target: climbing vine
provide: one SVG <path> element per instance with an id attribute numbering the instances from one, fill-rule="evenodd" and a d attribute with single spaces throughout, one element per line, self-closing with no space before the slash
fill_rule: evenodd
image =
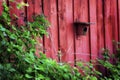
<path id="1" fill-rule="evenodd" d="M 14 21 L 11 19 L 11 15 L 9 13 L 9 8 L 4 0 L 3 5 L 3 11 L 1 16 L 0 17 L 0 80 L 57 80 L 55 79 L 62 80 L 76 80 L 80 79 L 80 74 L 77 68 L 73 68 L 73 70 L 69 65 L 65 64 L 61 64 L 51 59 L 47 58 L 46 57 L 43 53 L 40 53 L 40 58 L 38 58 L 35 54 L 36 37 L 42 37 L 42 36 L 47 34 L 46 28 L 47 29 L 49 25 L 49 22 L 45 19 L 44 15 L 39 15 L 33 16 L 33 22 L 26 21 L 24 25 L 18 26 L 17 21 L 19 19 L 15 19 L 14 22 L 15 23 L 10 23 Z M 27 5 L 22 3 L 22 5 L 20 4 L 16 7 L 21 8 L 21 6 L 25 6 Z M 17 15 L 16 18 L 18 18 Z M 14 3 L 14 0 L 13 1 Z"/>

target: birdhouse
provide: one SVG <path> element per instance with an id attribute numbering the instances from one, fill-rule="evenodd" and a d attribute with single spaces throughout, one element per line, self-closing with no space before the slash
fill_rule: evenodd
<path id="1" fill-rule="evenodd" d="M 90 25 L 90 24 L 94 24 L 95 23 L 85 22 L 74 22 L 74 26 L 76 30 L 76 35 L 78 36 L 82 35 L 86 35 L 87 31 L 88 32 Z"/>

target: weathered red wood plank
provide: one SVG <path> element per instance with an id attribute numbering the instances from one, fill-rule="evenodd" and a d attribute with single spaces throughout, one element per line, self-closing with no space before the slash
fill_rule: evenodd
<path id="1" fill-rule="evenodd" d="M 89 43 L 90 45 L 89 40 L 89 30 L 86 35 L 81 35 L 77 36 L 76 34 L 75 41 L 75 45 L 76 53 L 75 51 L 76 56 L 76 60 L 79 61 L 80 60 L 89 61 L 90 59 L 90 47 Z M 88 0 L 74 0 L 74 23 L 75 21 L 84 22 L 88 22 Z"/>
<path id="2" fill-rule="evenodd" d="M 120 0 L 118 0 L 118 19 L 119 17 L 118 21 L 119 27 L 118 26 L 119 29 L 119 33 L 118 35 L 119 37 L 118 36 L 119 40 L 120 41 Z"/>
<path id="3" fill-rule="evenodd" d="M 73 28 L 72 24 L 73 26 L 73 7 L 72 0 L 59 0 L 58 3 L 58 7 L 59 21 L 59 32 L 60 44 L 60 48 L 62 56 L 62 60 L 63 62 L 67 62 L 73 64 L 74 64 L 74 34 L 73 30 L 74 32 Z"/>
<path id="4" fill-rule="evenodd" d="M 66 61 L 72 65 L 74 65 L 74 59 L 75 61 L 74 54 L 75 56 L 74 49 L 74 44 L 75 46 L 74 40 L 74 36 L 75 32 L 74 34 L 73 22 L 73 18 L 74 20 L 73 15 L 73 6 L 74 8 L 73 4 L 73 0 L 67 0 L 66 3 L 66 13 L 65 11 L 66 16 L 66 20 L 67 34 L 67 40 L 68 46 L 67 44 L 68 47 L 67 48 L 66 57 L 63 56 L 63 60 Z"/>
<path id="5" fill-rule="evenodd" d="M 27 20 L 32 21 L 33 21 L 33 18 L 32 18 L 35 13 L 34 12 L 35 8 L 34 3 L 35 5 L 35 0 L 27 0 L 27 2 L 29 5 L 27 8 Z"/>
<path id="6" fill-rule="evenodd" d="M 118 21 L 117 16 L 118 18 L 117 13 L 117 0 L 111 0 L 111 24 L 113 33 L 112 37 L 113 35 L 113 41 L 114 39 L 117 43 L 118 41 L 118 32 L 119 28 L 118 30 L 118 24 L 117 19 Z M 112 52 L 116 53 L 116 47 L 117 45 L 113 43 L 114 45 L 113 44 L 113 49 L 114 51 Z"/>
<path id="7" fill-rule="evenodd" d="M 103 24 L 104 19 L 103 16 L 103 1 L 101 0 L 97 0 L 97 21 L 98 33 L 97 38 L 98 36 L 98 51 L 99 57 L 101 57 L 103 52 L 103 50 L 101 49 L 105 48 L 105 44 L 104 46 L 105 42 L 104 39 L 105 41 L 104 37 L 105 39 L 105 29 L 103 28 L 105 28 Z"/>
<path id="8" fill-rule="evenodd" d="M 17 5 L 22 3 L 24 1 L 22 0 L 16 0 L 13 2 L 9 1 L 10 10 L 10 14 L 13 21 L 15 21 L 16 19 L 19 26 L 24 24 L 25 10 L 24 9 L 26 8 L 23 7 L 19 9 L 18 10 Z M 13 23 L 14 23 L 15 22 L 13 22 Z"/>
<path id="9" fill-rule="evenodd" d="M 39 15 L 43 13 L 42 8 L 42 0 L 35 0 L 34 5 L 34 9 L 35 15 Z"/>
<path id="10" fill-rule="evenodd" d="M 109 48 L 110 53 L 113 53 L 113 43 L 112 45 L 113 38 L 112 33 L 113 35 L 112 28 L 111 24 L 112 26 L 111 21 L 111 12 L 110 8 L 111 4 L 110 5 L 111 1 L 112 0 L 104 0 L 104 19 L 105 33 L 105 45 L 108 50 Z"/>
<path id="11" fill-rule="evenodd" d="M 90 19 L 90 22 L 92 22 L 96 24 L 91 24 L 90 27 L 90 36 L 91 50 L 91 59 L 93 60 L 97 58 L 98 56 L 98 41 L 97 36 L 98 34 L 97 29 L 98 31 L 97 24 L 97 19 L 96 6 L 96 0 L 90 0 L 89 3 Z M 93 43 L 94 43 L 94 44 L 93 45 Z"/>
<path id="12" fill-rule="evenodd" d="M 66 6 L 66 1 L 64 0 L 59 0 L 58 3 L 58 7 L 59 21 L 59 40 L 60 44 L 59 42 L 60 47 L 59 45 L 62 57 L 62 59 L 64 58 L 65 59 L 67 51 L 67 46 L 68 48 L 67 44 L 68 46 L 67 41 L 67 32 L 66 21 L 66 17 L 65 19 L 66 15 L 66 8 L 65 4 Z M 64 60 L 62 60 L 62 61 L 63 61 Z"/>
<path id="13" fill-rule="evenodd" d="M 50 22 L 50 24 L 51 24 L 49 29 L 48 30 L 49 33 L 48 36 L 45 37 L 45 42 L 44 40 L 45 44 L 44 42 L 45 46 L 46 52 L 45 52 L 48 58 L 49 57 L 50 57 L 58 61 L 57 57 L 58 49 L 58 32 L 57 17 L 57 11 L 56 0 L 44 0 L 43 4 L 44 2 L 44 13 L 46 17 Z"/>
<path id="14" fill-rule="evenodd" d="M 0 16 L 2 13 L 2 0 L 0 0 Z"/>
<path id="15" fill-rule="evenodd" d="M 98 44 L 97 42 L 98 46 L 98 58 L 102 58 L 102 56 L 103 50 L 101 49 L 105 48 L 105 31 L 104 27 L 105 29 L 103 22 L 104 22 L 103 11 L 103 0 L 97 0 L 97 21 L 98 35 L 97 36 L 98 40 Z M 97 68 L 105 74 L 106 72 L 105 68 L 104 68 L 100 66 L 97 66 L 100 68 Z"/>
<path id="16" fill-rule="evenodd" d="M 27 0 L 27 2 L 29 5 L 27 8 L 27 18 L 29 21 L 33 21 L 33 18 L 31 18 L 35 15 L 39 15 L 43 13 L 42 8 L 42 0 Z"/>

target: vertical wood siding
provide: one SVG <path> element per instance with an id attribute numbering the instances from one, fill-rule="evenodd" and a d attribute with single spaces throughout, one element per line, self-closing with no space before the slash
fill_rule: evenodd
<path id="1" fill-rule="evenodd" d="M 73 27 L 73 7 L 72 0 L 58 0 L 58 15 L 59 29 L 59 41 L 60 39 L 59 43 L 60 41 L 59 46 L 60 44 L 59 48 L 61 52 L 61 57 L 62 55 L 61 60 L 63 62 L 67 62 L 73 64 L 74 64 L 74 41 L 72 40 L 74 40 L 73 36 L 74 38 L 73 34 L 74 36 Z"/>
<path id="2" fill-rule="evenodd" d="M 3 11 L 2 6 L 2 1 L 0 1 L 0 16 L 2 13 L 2 9 Z"/>
<path id="3" fill-rule="evenodd" d="M 112 43 L 113 39 L 113 34 L 112 36 L 113 32 L 112 27 L 112 21 L 111 23 L 112 18 L 111 13 L 111 0 L 104 0 L 104 19 L 105 33 L 105 48 L 108 48 L 110 51 L 110 53 L 113 53 L 113 41 Z"/>
<path id="4" fill-rule="evenodd" d="M 29 4 L 29 7 L 23 7 L 25 8 L 18 10 L 16 7 L 15 9 L 16 3 L 9 2 L 10 9 L 10 14 L 14 14 L 18 16 L 18 25 L 24 25 L 24 22 L 26 19 L 33 22 L 32 17 L 33 15 L 44 14 L 49 22 L 50 22 L 50 26 L 48 29 L 48 36 L 44 36 L 44 38 L 37 38 L 36 53 L 39 57 L 39 51 L 44 51 L 47 56 L 48 57 L 52 58 L 58 61 L 70 63 L 72 65 L 73 65 L 78 61 L 82 60 L 84 61 L 88 61 L 93 60 L 99 57 L 101 57 L 102 52 L 102 48 L 106 48 L 109 49 L 111 54 L 116 50 L 114 45 L 113 40 L 118 41 L 120 41 L 120 0 L 16 0 L 14 1 L 19 2 L 24 1 Z M 96 23 L 91 25 L 90 25 L 86 34 L 84 35 L 77 35 L 76 32 L 76 27 L 74 26 L 74 22 L 91 22 Z M 2 14 L 2 0 L 0 0 L 0 14 Z M 15 16 L 10 16 L 13 18 L 11 19 L 16 19 Z M 77 31 L 81 31 L 81 28 L 78 28 Z M 58 53 L 62 55 L 59 57 Z"/>
<path id="5" fill-rule="evenodd" d="M 90 33 L 89 32 L 85 35 L 75 35 L 75 48 L 74 46 L 75 50 L 76 61 L 84 60 L 85 61 L 89 61 L 90 59 L 90 54 L 91 56 L 90 51 L 90 35 L 89 37 Z M 87 0 L 74 0 L 74 22 L 73 23 L 77 21 L 82 22 L 89 22 L 89 8 L 88 10 L 89 6 L 89 1 Z M 78 30 L 80 30 L 79 27 Z"/>
<path id="6" fill-rule="evenodd" d="M 95 44 L 91 44 L 91 57 L 92 61 L 94 58 L 95 60 L 98 55 L 98 39 L 97 41 L 98 37 L 97 39 L 98 34 L 97 36 L 98 32 L 97 21 L 97 14 L 96 9 L 97 11 L 97 6 L 95 5 L 97 5 L 96 1 L 98 0 L 89 0 L 89 16 L 90 14 L 89 18 L 90 22 L 96 23 L 92 25 L 90 25 L 90 43 L 94 43 Z"/>
<path id="7" fill-rule="evenodd" d="M 103 50 L 101 49 L 105 48 L 105 30 L 104 23 L 104 19 L 103 15 L 104 17 L 103 10 L 104 10 L 103 7 L 104 9 L 103 0 L 97 0 L 97 29 L 98 27 L 97 31 L 98 29 L 97 37 L 98 43 L 97 41 L 98 47 L 98 57 L 101 58 L 102 56 L 101 52 L 102 54 L 103 52 Z M 106 69 L 102 67 L 99 66 L 99 69 L 104 73 L 106 72 Z M 104 74 L 104 75 L 105 75 L 106 74 Z"/>
<path id="8" fill-rule="evenodd" d="M 48 36 L 45 36 L 44 39 L 44 46 L 46 51 L 45 52 L 48 58 L 49 57 L 50 57 L 57 60 L 58 62 L 58 56 L 57 58 L 58 54 L 57 56 L 58 50 L 58 23 L 57 19 L 58 21 L 57 12 L 57 1 L 55 0 L 43 0 L 43 4 L 44 8 L 43 6 L 44 14 L 46 17 L 48 21 L 49 19 L 50 24 L 50 28 L 48 28 L 48 34 L 49 32 Z"/>
<path id="9" fill-rule="evenodd" d="M 118 1 L 117 4 L 118 2 L 117 8 L 118 6 L 118 37 L 120 42 L 120 0 L 118 0 Z"/>

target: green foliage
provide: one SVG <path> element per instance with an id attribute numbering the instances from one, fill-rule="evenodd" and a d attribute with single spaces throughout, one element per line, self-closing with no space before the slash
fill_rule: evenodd
<path id="1" fill-rule="evenodd" d="M 107 76 L 102 75 L 104 76 L 104 80 L 120 80 L 120 55 L 119 57 L 120 53 L 120 48 L 118 47 L 117 47 L 116 52 L 115 54 L 111 54 L 110 55 L 109 50 L 105 49 L 104 53 L 103 54 L 103 59 L 99 59 L 98 61 L 102 67 L 103 66 L 106 70 L 107 68 L 107 74 L 108 72 Z M 118 46 L 118 44 L 116 45 Z M 118 41 L 118 43 L 119 43 L 119 42 Z"/>
<path id="2" fill-rule="evenodd" d="M 106 68 L 107 73 L 106 71 L 107 75 L 103 75 L 102 73 L 95 69 L 95 65 L 93 64 L 96 62 L 92 61 L 94 62 L 90 61 L 92 62 L 78 62 L 77 65 L 80 70 L 80 72 L 84 75 L 81 75 L 82 78 L 80 79 L 85 80 L 120 80 L 120 45 L 119 47 L 120 43 L 120 42 L 117 42 L 116 47 L 117 45 L 116 49 L 116 53 L 112 53 L 111 55 L 108 49 L 104 49 L 104 52 L 102 57 L 104 57 L 102 59 L 98 59 L 97 61 L 99 65 L 100 66 L 104 68 L 105 70 Z"/>
<path id="3" fill-rule="evenodd" d="M 99 80 L 102 74 L 103 73 L 101 73 L 94 68 L 95 66 L 94 67 L 93 63 L 89 62 L 78 62 L 77 65 L 80 70 L 80 71 L 83 75 L 82 76 L 82 80 Z"/>
<path id="4" fill-rule="evenodd" d="M 26 22 L 25 25 L 19 26 L 16 24 L 17 20 L 13 22 L 15 22 L 15 24 L 13 23 L 11 24 L 12 21 L 9 14 L 9 9 L 4 1 L 3 5 L 3 9 L 4 9 L 2 14 L 0 17 L 0 80 L 80 80 L 80 74 L 77 68 L 71 68 L 68 64 L 64 64 L 58 63 L 55 61 L 46 57 L 43 53 L 40 53 L 40 58 L 39 58 L 34 55 L 35 53 L 36 37 L 41 37 L 45 34 L 47 34 L 46 30 L 49 24 L 48 22 L 43 15 L 41 15 L 33 16 L 34 21 L 32 22 Z"/>
<path id="5" fill-rule="evenodd" d="M 102 61 L 101 59 L 98 60 L 99 64 L 105 67 L 108 71 L 109 75 L 107 76 L 102 75 L 100 72 L 95 69 L 93 64 L 91 63 L 93 62 L 88 63 L 78 62 L 77 67 L 79 68 L 69 66 L 68 64 L 62 63 L 58 63 L 54 60 L 47 58 L 46 57 L 43 53 L 40 53 L 40 58 L 38 58 L 35 54 L 36 37 L 41 37 L 48 34 L 46 31 L 49 25 L 49 22 L 45 19 L 44 15 L 39 15 L 33 16 L 33 22 L 28 22 L 30 21 L 25 22 L 25 25 L 19 26 L 18 26 L 17 22 L 17 18 L 15 21 L 11 20 L 11 18 L 9 14 L 9 9 L 5 2 L 3 2 L 3 11 L 1 16 L 0 17 L 0 80 L 120 80 L 120 56 L 120 48 L 117 48 L 117 55 L 112 56 L 112 60 L 114 60 L 114 64 L 111 63 L 111 57 L 109 54 L 109 50 L 105 50 L 104 55 L 103 53 L 103 57 Z M 27 4 L 21 3 L 16 7 L 20 8 L 23 6 L 27 6 Z M 82 72 L 83 76 L 79 73 L 79 69 L 81 73 Z M 11 22 L 15 22 L 13 23 L 11 25 Z M 13 1 L 14 3 L 14 0 L 10 0 Z"/>
<path id="6" fill-rule="evenodd" d="M 39 58 L 38 58 L 34 56 L 32 55 L 34 54 L 28 54 L 28 56 L 30 56 L 25 59 L 29 66 L 26 71 L 28 73 L 24 75 L 26 76 L 25 77 L 29 79 L 42 80 L 79 80 L 80 78 L 80 74 L 76 68 L 74 68 L 72 69 L 69 65 L 65 64 L 61 64 L 56 62 L 56 61 L 53 60 L 45 57 L 45 55 L 41 53 L 41 57 Z"/>
<path id="7" fill-rule="evenodd" d="M 17 3 L 17 8 L 20 9 L 24 7 L 25 6 L 29 6 L 28 3 L 24 3 L 23 1 L 19 3 Z M 16 1 L 11 1 L 14 2 Z"/>

